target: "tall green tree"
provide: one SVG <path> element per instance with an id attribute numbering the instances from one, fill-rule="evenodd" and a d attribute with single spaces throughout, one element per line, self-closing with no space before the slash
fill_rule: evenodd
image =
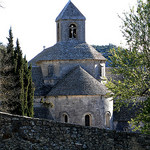
<path id="1" fill-rule="evenodd" d="M 115 107 L 118 111 L 122 106 L 128 106 L 129 104 L 138 105 L 141 107 L 136 115 L 136 118 L 133 118 L 130 123 L 132 123 L 135 130 L 137 129 L 143 131 L 141 132 L 150 134 L 150 0 L 148 0 L 144 3 L 142 0 L 138 0 L 138 6 L 136 10 L 132 9 L 129 13 L 124 13 L 124 18 L 122 18 L 123 23 L 122 30 L 124 36 L 127 42 L 128 48 L 124 50 L 120 48 L 116 51 L 115 49 L 111 50 L 111 54 L 112 54 L 110 63 L 112 68 L 111 70 L 113 74 L 118 75 L 122 78 L 117 81 L 109 81 L 107 86 L 112 92 L 115 103 Z"/>
<path id="2" fill-rule="evenodd" d="M 16 47 L 14 53 L 14 74 L 16 81 L 16 88 L 15 86 L 16 94 L 16 100 L 15 100 L 17 104 L 15 105 L 17 106 L 15 110 L 14 108 L 14 112 L 20 115 L 24 115 L 24 83 L 23 76 L 24 72 L 23 63 L 22 52 L 20 46 L 18 38 L 16 42 Z"/>
<path id="3" fill-rule="evenodd" d="M 24 76 L 23 74 L 24 78 L 24 115 L 26 115 L 27 117 L 28 113 L 28 98 L 27 100 L 28 96 L 29 82 L 29 74 L 28 63 L 26 59 L 26 57 L 24 57 L 24 67 L 23 65 L 24 69 Z"/>
<path id="4" fill-rule="evenodd" d="M 34 86 L 32 80 L 32 76 L 31 71 L 32 73 L 32 68 L 31 64 L 29 67 L 28 65 L 28 63 L 25 56 L 24 58 L 24 101 L 25 115 L 32 117 L 33 117 L 34 113 L 33 107 L 34 91 Z"/>
<path id="5" fill-rule="evenodd" d="M 6 47 L 2 45 L 2 42 L 0 45 L 0 101 L 1 103 L 3 99 L 4 101 L 3 97 L 4 93 L 3 92 L 5 91 L 2 90 L 3 84 L 5 79 L 3 74 L 4 68 L 4 63 L 6 52 Z"/>
<path id="6" fill-rule="evenodd" d="M 29 80 L 28 93 L 27 101 L 28 109 L 28 116 L 33 117 L 34 113 L 33 106 L 34 92 L 34 88 L 32 80 L 32 73 L 31 75 L 32 66 L 31 65 L 28 67 L 29 71 Z"/>
<path id="7" fill-rule="evenodd" d="M 15 104 L 14 106 L 15 101 L 16 93 L 14 86 L 15 88 L 16 85 L 14 73 L 14 51 L 13 38 L 12 29 L 10 28 L 9 32 L 8 43 L 6 48 L 6 52 L 4 53 L 3 58 L 1 62 L 2 62 L 2 69 L 1 74 L 3 79 L 2 82 L 2 89 L 3 99 L 6 101 L 3 101 L 3 106 L 6 108 L 4 109 L 9 109 L 11 113 L 11 111 L 14 109 Z"/>
<path id="8" fill-rule="evenodd" d="M 15 114 L 28 116 L 33 117 L 34 112 L 33 111 L 33 105 L 34 91 L 31 74 L 31 66 L 28 67 L 27 59 L 22 57 L 22 52 L 20 46 L 18 38 L 16 42 L 16 46 L 14 49 L 13 40 L 13 36 L 11 28 L 9 31 L 8 44 L 6 48 L 6 50 L 4 50 L 0 48 L 1 65 L 0 72 L 1 73 L 0 80 L 2 81 L 0 85 L 1 85 L 1 89 L 0 93 L 1 95 L 2 105 L 5 111 Z"/>

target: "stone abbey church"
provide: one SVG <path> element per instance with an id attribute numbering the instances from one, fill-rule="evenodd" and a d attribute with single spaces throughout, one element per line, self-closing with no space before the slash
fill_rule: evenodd
<path id="1" fill-rule="evenodd" d="M 117 112 L 113 114 L 113 102 L 112 98 L 107 98 L 106 95 L 108 91 L 104 84 L 106 82 L 105 67 L 106 59 L 98 52 L 91 46 L 86 43 L 85 38 L 85 24 L 86 18 L 77 8 L 70 0 L 61 12 L 56 19 L 57 43 L 53 46 L 45 49 L 40 53 L 33 58 L 29 63 L 32 64 L 32 71 L 33 81 L 35 85 L 35 96 L 34 103 L 35 117 L 44 118 L 62 122 L 77 124 L 88 126 L 92 126 L 107 129 L 118 129 L 122 130 L 128 127 L 127 121 L 128 119 L 124 113 L 120 116 Z M 51 108 L 48 104 L 54 105 Z M 47 104 L 46 106 L 43 104 Z"/>

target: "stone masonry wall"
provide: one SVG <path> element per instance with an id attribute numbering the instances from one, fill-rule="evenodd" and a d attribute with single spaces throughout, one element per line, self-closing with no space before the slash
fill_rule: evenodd
<path id="1" fill-rule="evenodd" d="M 92 127 L 88 127 L 72 124 L 68 124 L 62 123 L 46 120 L 32 118 L 24 117 L 3 113 L 0 112 L 0 150 L 150 150 L 150 136 L 146 135 L 137 134 L 122 132 L 110 131 Z"/>

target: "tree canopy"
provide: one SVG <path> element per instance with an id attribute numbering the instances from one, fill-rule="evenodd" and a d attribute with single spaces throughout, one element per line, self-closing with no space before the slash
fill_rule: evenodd
<path id="1" fill-rule="evenodd" d="M 110 50 L 114 48 L 117 49 L 117 46 L 112 44 L 108 44 L 110 45 L 101 45 L 103 46 L 97 45 L 92 45 L 95 49 L 103 55 L 108 61 L 106 63 L 106 67 L 109 67 L 109 61 L 111 61 L 109 56 L 113 55 L 110 53 Z"/>
<path id="2" fill-rule="evenodd" d="M 110 56 L 111 61 L 110 62 L 110 66 L 112 67 L 111 71 L 113 74 L 121 76 L 121 80 L 116 81 L 114 80 L 108 82 L 107 87 L 112 91 L 115 104 L 115 108 L 118 110 L 123 106 L 127 106 L 131 104 L 138 106 L 139 104 L 140 108 L 136 116 L 136 118 L 132 118 L 131 122 L 132 126 L 135 130 L 140 130 L 144 133 L 150 133 L 150 0 L 143 2 L 142 0 L 138 0 L 138 6 L 136 10 L 132 9 L 129 13 L 124 13 L 124 18 L 121 18 L 123 22 L 122 31 L 123 35 L 127 42 L 128 48 L 126 49 L 118 48 L 117 50 L 113 49 L 110 52 L 112 56 Z"/>

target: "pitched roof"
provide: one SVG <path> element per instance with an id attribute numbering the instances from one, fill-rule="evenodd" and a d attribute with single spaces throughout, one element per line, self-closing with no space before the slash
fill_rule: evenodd
<path id="1" fill-rule="evenodd" d="M 35 66 L 37 67 L 32 67 L 32 79 L 34 83 L 35 87 L 35 90 L 34 95 L 37 96 L 45 96 L 48 92 L 49 94 L 49 92 L 51 88 L 51 86 L 45 85 L 44 86 L 44 82 L 42 72 L 41 67 L 39 67 Z"/>
<path id="2" fill-rule="evenodd" d="M 67 42 L 59 42 L 53 46 L 44 50 L 36 56 L 31 60 L 30 60 L 29 64 L 33 64 L 31 65 L 36 66 L 36 62 L 40 61 L 57 60 L 83 60 L 87 59 L 98 60 L 107 60 L 100 54 L 102 53 L 97 52 L 94 48 L 86 43 L 81 42 L 77 41 L 69 41 Z"/>
<path id="3" fill-rule="evenodd" d="M 56 23 L 58 20 L 70 19 L 74 19 L 85 20 L 86 18 L 84 16 L 78 9 L 70 0 L 63 9 L 56 19 Z"/>
<path id="4" fill-rule="evenodd" d="M 41 67 L 32 67 L 32 79 L 36 87 L 38 87 L 44 84 L 42 72 Z"/>
<path id="5" fill-rule="evenodd" d="M 82 68 L 79 66 L 78 66 L 71 71 L 61 80 L 56 84 L 48 94 L 47 96 L 58 96 L 75 95 L 105 95 L 107 91 L 106 87 L 97 80 Z"/>

